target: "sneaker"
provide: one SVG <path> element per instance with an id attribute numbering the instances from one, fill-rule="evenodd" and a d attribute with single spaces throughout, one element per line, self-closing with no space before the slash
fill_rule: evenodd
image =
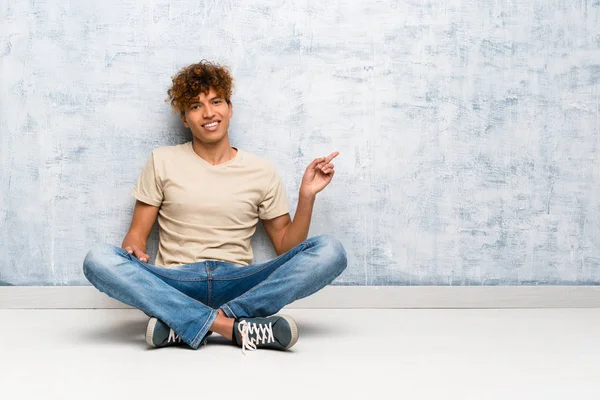
<path id="1" fill-rule="evenodd" d="M 258 348 L 266 348 L 284 350 L 291 348 L 298 341 L 298 329 L 296 323 L 291 317 L 283 315 L 276 315 L 271 317 L 259 318 L 238 318 L 234 323 L 234 336 L 236 343 L 242 347 L 242 351 L 245 355 L 245 350 L 255 350 Z"/>
<path id="2" fill-rule="evenodd" d="M 185 344 L 179 336 L 162 321 L 154 317 L 151 317 L 148 323 L 145 337 L 147 344 L 153 347 L 162 347 L 176 345 Z M 209 331 L 201 341 L 200 346 L 207 344 L 208 337 L 213 333 Z"/>

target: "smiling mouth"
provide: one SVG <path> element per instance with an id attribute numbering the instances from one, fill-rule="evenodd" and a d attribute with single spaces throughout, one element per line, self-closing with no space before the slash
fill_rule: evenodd
<path id="1" fill-rule="evenodd" d="M 212 121 L 214 122 L 209 122 L 205 124 L 202 125 L 203 128 L 209 129 L 209 130 L 217 127 L 222 122 L 220 121 Z"/>
<path id="2" fill-rule="evenodd" d="M 209 123 L 207 123 L 202 125 L 202 127 L 206 129 L 206 130 L 213 131 L 217 129 L 220 123 L 220 121 L 213 121 Z"/>

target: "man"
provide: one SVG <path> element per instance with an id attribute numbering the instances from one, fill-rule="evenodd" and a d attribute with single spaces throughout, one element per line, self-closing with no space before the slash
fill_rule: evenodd
<path id="1" fill-rule="evenodd" d="M 179 112 L 184 125 L 191 130 L 193 141 L 181 145 L 162 147 L 153 151 L 134 188 L 133 194 L 136 199 L 131 226 L 120 247 L 99 244 L 86 255 L 83 267 L 85 276 L 99 290 L 118 300 L 141 310 L 150 316 L 145 339 L 150 346 L 161 347 L 183 342 L 195 349 L 206 342 L 206 337 L 214 331 L 242 347 L 242 351 L 260 348 L 289 349 L 298 340 L 298 328 L 292 317 L 274 314 L 286 305 L 320 290 L 340 275 L 347 265 L 346 252 L 338 240 L 326 234 L 307 239 L 315 196 L 332 181 L 335 166 L 330 162 L 339 152 L 313 160 L 305 171 L 299 191 L 299 198 L 294 220 L 290 219 L 286 194 L 280 177 L 271 163 L 260 157 L 231 146 L 228 135 L 229 121 L 232 116 L 231 90 L 233 81 L 227 67 L 203 61 L 184 68 L 174 76 L 168 92 L 172 107 Z M 259 217 L 279 257 L 264 263 L 254 265 L 250 242 Z M 155 265 L 149 264 L 150 258 L 146 251 L 147 238 L 157 217 L 159 224 L 159 246 Z"/>

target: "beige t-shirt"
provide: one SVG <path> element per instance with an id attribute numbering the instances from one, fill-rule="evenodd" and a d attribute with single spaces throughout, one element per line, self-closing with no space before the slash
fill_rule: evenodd
<path id="1" fill-rule="evenodd" d="M 251 239 L 259 219 L 270 219 L 289 213 L 287 197 L 281 179 L 273 165 L 265 159 L 238 149 L 234 158 L 224 163 L 213 166 L 194 152 L 191 141 L 185 144 L 158 148 L 153 151 L 134 188 L 132 195 L 140 201 L 160 208 L 158 216 L 159 230 L 159 246 L 155 265 L 168 267 L 208 260 L 218 260 L 247 266 L 253 262 Z"/>

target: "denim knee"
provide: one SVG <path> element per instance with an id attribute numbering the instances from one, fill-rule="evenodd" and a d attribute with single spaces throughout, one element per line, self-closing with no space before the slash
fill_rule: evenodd
<path id="1" fill-rule="evenodd" d="M 333 273 L 337 277 L 347 268 L 347 253 L 342 243 L 332 235 L 325 234 L 314 237 L 313 239 L 315 243 L 314 245 L 318 253 L 321 264 L 329 273 Z"/>
<path id="2" fill-rule="evenodd" d="M 91 281 L 90 278 L 96 275 L 103 270 L 110 269 L 113 264 L 115 264 L 115 256 L 121 257 L 117 247 L 106 244 L 97 244 L 87 254 L 83 262 L 83 272 L 87 279 Z"/>

